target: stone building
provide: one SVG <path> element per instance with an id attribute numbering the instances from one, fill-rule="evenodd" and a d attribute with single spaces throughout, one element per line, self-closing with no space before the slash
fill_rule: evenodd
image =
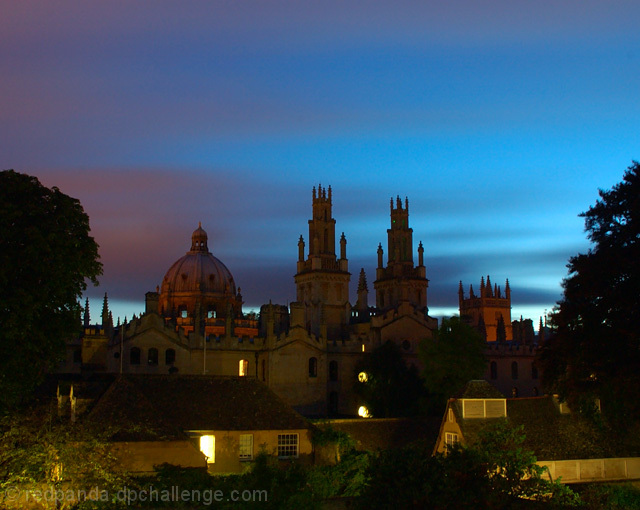
<path id="1" fill-rule="evenodd" d="M 209 237 L 201 225 L 192 233 L 190 250 L 172 265 L 163 278 L 161 288 L 146 294 L 145 313 L 122 324 L 113 325 L 105 295 L 101 325 L 90 326 L 87 307 L 83 338 L 68 344 L 69 354 L 63 372 L 101 372 L 131 374 L 196 374 L 251 377 L 262 381 L 290 406 L 308 416 L 355 415 L 361 403 L 354 395 L 355 367 L 364 354 L 390 340 L 400 346 L 407 363 L 418 366 L 418 342 L 432 336 L 438 321 L 428 315 L 427 296 L 428 281 L 424 264 L 424 249 L 421 242 L 417 250 L 418 264 L 414 263 L 412 230 L 409 226 L 409 202 L 391 201 L 386 266 L 382 245 L 377 249 L 378 263 L 374 284 L 376 306 L 369 307 L 367 279 L 363 269 L 359 272 L 357 302 L 352 306 L 349 301 L 349 274 L 345 234 L 341 234 L 336 253 L 336 221 L 332 215 L 332 188 L 313 187 L 311 218 L 308 222 L 308 250 L 302 235 L 298 242 L 298 257 L 295 275 L 296 300 L 287 306 L 270 303 L 262 305 L 259 320 L 244 314 L 241 291 L 227 267 L 209 251 Z"/>

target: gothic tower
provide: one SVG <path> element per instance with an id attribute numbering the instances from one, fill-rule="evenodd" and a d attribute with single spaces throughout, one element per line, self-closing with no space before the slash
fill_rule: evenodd
<path id="1" fill-rule="evenodd" d="M 305 261 L 305 244 L 302 234 L 299 239 L 298 252 L 297 273 L 294 277 L 297 291 L 297 301 L 303 305 L 305 325 L 310 333 L 321 335 L 321 326 L 326 326 L 327 336 L 332 339 L 345 337 L 350 311 L 348 288 L 350 277 L 346 255 L 346 239 L 343 232 L 340 238 L 340 255 L 338 259 L 335 250 L 335 220 L 332 216 L 332 187 L 324 188 L 319 184 L 317 191 L 314 186 L 312 194 L 312 217 L 309 221 L 309 245 L 308 256 Z"/>
<path id="2" fill-rule="evenodd" d="M 472 285 L 469 289 L 469 297 L 465 298 L 462 281 L 459 285 L 459 309 L 461 318 L 484 335 L 487 342 L 506 341 L 513 341 L 513 334 L 511 318 L 511 293 L 508 278 L 506 282 L 504 296 L 499 286 L 495 285 L 492 287 L 489 275 L 485 283 L 484 277 L 481 277 L 479 297 L 475 294 Z"/>
<path id="3" fill-rule="evenodd" d="M 414 266 L 412 250 L 412 235 L 413 231 L 409 226 L 408 220 L 409 214 L 409 205 L 406 197 L 404 208 L 400 198 L 397 197 L 395 208 L 393 198 L 390 205 L 391 228 L 387 230 L 388 236 L 388 257 L 387 266 L 383 268 L 383 251 L 381 243 L 377 249 L 378 259 L 378 264 L 374 286 L 376 293 L 376 305 L 379 310 L 384 312 L 391 309 L 396 309 L 403 303 L 409 303 L 417 311 L 427 314 L 427 293 L 428 281 L 423 257 L 424 251 L 421 241 L 418 248 L 418 265 Z"/>

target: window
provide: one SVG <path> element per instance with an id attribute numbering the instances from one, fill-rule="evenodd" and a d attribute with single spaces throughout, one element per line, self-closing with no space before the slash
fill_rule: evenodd
<path id="1" fill-rule="evenodd" d="M 248 361 L 243 359 L 239 361 L 239 376 L 247 376 L 248 372 Z"/>
<path id="2" fill-rule="evenodd" d="M 252 460 L 253 458 L 253 434 L 240 434 L 239 439 L 239 458 L 241 461 Z"/>
<path id="3" fill-rule="evenodd" d="M 519 396 L 519 392 L 518 388 L 514 386 L 512 389 L 511 394 L 513 398 L 517 398 Z"/>
<path id="4" fill-rule="evenodd" d="M 80 348 L 76 348 L 73 352 L 73 363 L 77 364 L 82 362 L 82 353 Z"/>
<path id="5" fill-rule="evenodd" d="M 450 448 L 454 446 L 459 440 L 458 434 L 454 433 L 445 433 L 445 444 L 447 448 Z"/>
<path id="6" fill-rule="evenodd" d="M 448 420 L 449 422 L 453 422 L 454 420 L 454 416 L 453 411 L 450 407 L 448 410 Z"/>
<path id="7" fill-rule="evenodd" d="M 317 377 L 317 358 L 313 357 L 312 356 L 309 360 L 308 366 L 309 370 L 309 377 Z"/>
<path id="8" fill-rule="evenodd" d="M 188 313 L 186 309 L 182 309 L 180 312 L 181 319 L 182 318 L 186 318 L 188 317 Z"/>
<path id="9" fill-rule="evenodd" d="M 175 363 L 176 353 L 174 349 L 167 349 L 165 352 L 165 364 L 167 365 L 171 365 Z"/>
<path id="10" fill-rule="evenodd" d="M 154 348 L 150 348 L 148 352 L 148 364 L 154 366 L 158 365 L 158 349 Z"/>
<path id="11" fill-rule="evenodd" d="M 200 437 L 200 450 L 205 456 L 208 464 L 215 463 L 215 436 L 211 435 L 204 435 Z"/>
<path id="12" fill-rule="evenodd" d="M 130 364 L 133 365 L 140 365 L 141 353 L 140 349 L 136 347 L 134 347 L 130 349 Z"/>
<path id="13" fill-rule="evenodd" d="M 494 361 L 493 360 L 490 364 L 490 377 L 492 380 L 496 380 L 497 378 L 497 363 Z"/>
<path id="14" fill-rule="evenodd" d="M 338 362 L 334 360 L 330 362 L 329 367 L 329 375 L 330 381 L 337 381 L 338 379 Z"/>
<path id="15" fill-rule="evenodd" d="M 278 434 L 278 459 L 298 458 L 298 436 L 297 432 L 292 434 Z"/>
<path id="16" fill-rule="evenodd" d="M 511 365 L 511 376 L 513 380 L 517 380 L 518 378 L 518 364 L 515 360 Z"/>
<path id="17" fill-rule="evenodd" d="M 531 376 L 534 380 L 538 379 L 538 370 L 536 365 L 534 364 L 536 363 L 532 363 L 531 366 Z"/>

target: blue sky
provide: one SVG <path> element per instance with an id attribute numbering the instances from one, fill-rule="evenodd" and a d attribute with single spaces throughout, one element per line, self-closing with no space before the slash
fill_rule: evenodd
<path id="1" fill-rule="evenodd" d="M 508 277 L 512 285 L 513 315 L 536 318 L 559 299 L 568 257 L 588 248 L 579 214 L 596 201 L 598 189 L 614 186 L 632 160 L 639 158 L 640 79 L 640 4 L 634 1 L 491 1 L 413 2 L 185 1 L 48 2 L 42 1 L 3 2 L 0 26 L 0 161 L 3 167 L 28 173 L 82 201 L 100 247 L 105 272 L 99 289 L 88 289 L 94 312 L 106 290 L 117 316 L 142 311 L 144 293 L 160 284 L 166 269 L 189 248 L 190 234 L 200 221 L 208 232 L 213 253 L 227 265 L 242 288 L 246 306 L 295 300 L 294 277 L 298 235 L 307 235 L 312 185 L 332 185 L 338 232 L 345 231 L 353 280 L 364 266 L 372 289 L 377 243 L 386 244 L 389 197 L 408 196 L 415 244 L 422 239 L 430 284 L 429 304 L 434 314 L 452 313 L 457 305 L 457 282 L 477 285 L 482 274 L 501 284 Z"/>

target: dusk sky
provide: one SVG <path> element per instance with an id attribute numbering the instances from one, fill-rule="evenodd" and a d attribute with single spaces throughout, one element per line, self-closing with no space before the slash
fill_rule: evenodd
<path id="1" fill-rule="evenodd" d="M 295 301 L 294 274 L 300 233 L 307 242 L 313 185 L 332 186 L 337 233 L 346 233 L 353 303 L 361 266 L 367 273 L 372 306 L 378 242 L 385 248 L 391 196 L 409 197 L 415 251 L 420 240 L 424 243 L 431 315 L 456 314 L 458 282 L 478 288 L 481 274 L 502 286 L 510 278 L 514 319 L 522 314 L 535 320 L 559 300 L 568 257 L 588 249 L 581 213 L 596 201 L 598 188 L 611 188 L 640 154 L 640 3 L 636 0 L 470 1 L 152 1 L 68 2 L 0 0 L 0 167 L 37 176 L 44 183 L 80 200 L 88 214 L 104 267 L 100 288 L 88 288 L 93 321 L 99 320 L 101 297 L 107 291 L 115 317 L 142 312 L 145 292 L 156 289 L 170 265 L 190 248 L 190 235 L 200 222 L 209 235 L 209 249 L 229 267 L 248 307 Z"/>

